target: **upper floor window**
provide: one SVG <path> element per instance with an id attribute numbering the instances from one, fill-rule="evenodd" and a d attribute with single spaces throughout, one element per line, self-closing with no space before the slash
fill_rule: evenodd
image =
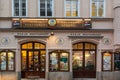
<path id="1" fill-rule="evenodd" d="M 14 71 L 15 69 L 15 53 L 11 51 L 1 51 L 0 54 L 0 71 Z"/>
<path id="2" fill-rule="evenodd" d="M 53 8 L 53 4 L 52 0 L 40 0 L 40 1 L 39 5 L 40 3 L 39 8 L 40 10 L 39 15 L 42 16 L 52 16 L 53 12 L 52 8 L 53 10 L 52 6 Z"/>
<path id="3" fill-rule="evenodd" d="M 13 16 L 26 16 L 26 0 L 13 0 Z"/>
<path id="4" fill-rule="evenodd" d="M 78 7 L 79 3 L 78 0 L 66 0 L 65 9 L 65 16 L 68 17 L 74 17 L 78 16 L 78 11 L 79 13 Z"/>
<path id="5" fill-rule="evenodd" d="M 105 0 L 91 0 L 91 17 L 104 17 L 104 16 L 105 11 L 104 13 L 105 9 L 104 11 L 105 7 Z"/>

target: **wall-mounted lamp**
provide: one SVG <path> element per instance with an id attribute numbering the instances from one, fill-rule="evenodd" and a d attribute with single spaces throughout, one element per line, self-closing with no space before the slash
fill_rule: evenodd
<path id="1" fill-rule="evenodd" d="M 53 36 L 54 34 L 54 32 L 51 32 L 50 35 Z"/>

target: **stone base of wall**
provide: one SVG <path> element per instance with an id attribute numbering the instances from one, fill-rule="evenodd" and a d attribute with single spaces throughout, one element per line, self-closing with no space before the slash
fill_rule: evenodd
<path id="1" fill-rule="evenodd" d="M 120 71 L 110 72 L 106 71 L 108 72 L 97 72 L 96 75 L 97 75 L 96 78 L 75 78 L 73 79 L 72 76 L 72 72 L 52 72 L 46 73 L 46 79 L 34 79 L 34 80 L 120 80 Z M 0 80 L 31 80 L 33 79 L 21 79 L 21 73 L 19 72 L 0 72 Z"/>
<path id="2" fill-rule="evenodd" d="M 96 80 L 96 78 L 75 78 L 72 80 Z"/>
<path id="3" fill-rule="evenodd" d="M 73 80 L 72 77 L 72 73 L 70 72 L 49 72 L 48 79 L 49 80 Z"/>
<path id="4" fill-rule="evenodd" d="M 0 80 L 18 80 L 17 77 L 17 73 L 15 72 L 0 72 Z"/>
<path id="5" fill-rule="evenodd" d="M 109 72 L 97 72 L 97 80 L 120 80 L 120 71 L 111 72 L 107 71 Z"/>

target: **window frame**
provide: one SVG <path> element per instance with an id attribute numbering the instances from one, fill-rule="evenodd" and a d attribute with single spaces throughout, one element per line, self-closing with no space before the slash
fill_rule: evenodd
<path id="1" fill-rule="evenodd" d="M 66 0 L 64 0 L 64 17 L 68 17 L 73 18 L 80 17 L 80 8 L 81 4 L 80 6 L 80 0 L 78 0 L 78 5 L 77 3 L 78 10 L 77 8 L 78 14 L 77 12 L 78 16 L 66 16 Z M 73 1 L 75 0 L 70 0 Z M 71 1 L 71 3 L 72 3 L 72 2 Z M 71 6 L 70 7 L 71 9 Z"/>
<path id="2" fill-rule="evenodd" d="M 70 70 L 70 53 L 66 51 L 60 50 L 61 51 L 57 50 L 55 51 L 53 51 L 49 53 L 49 72 L 69 72 Z M 58 70 L 54 71 L 51 71 L 50 68 L 50 54 L 54 53 L 54 52 L 58 54 L 58 63 L 57 61 L 58 66 Z M 68 70 L 61 70 L 60 67 L 60 55 L 63 53 L 67 53 L 68 55 Z"/>
<path id="3" fill-rule="evenodd" d="M 115 69 L 115 54 L 116 54 L 120 56 L 120 52 L 119 51 L 114 52 L 114 65 L 113 66 L 114 66 L 114 71 L 120 71 L 120 69 L 119 70 Z M 120 60 L 120 59 L 119 59 Z M 120 62 L 120 61 L 119 61 Z"/>
<path id="4" fill-rule="evenodd" d="M 16 55 L 14 51 L 10 50 L 2 50 L 1 52 L 0 50 L 0 54 L 3 52 L 7 53 L 6 54 L 6 70 L 1 70 L 1 62 L 0 65 L 0 72 L 5 71 L 10 72 L 14 72 L 16 69 Z M 8 66 L 9 68 L 8 63 L 8 53 L 11 52 L 12 52 L 14 56 L 14 60 L 13 63 L 14 61 L 13 68 L 14 66 L 13 70 L 7 70 L 9 69 Z M 1 59 L 1 54 L 0 56 L 0 61 Z"/>
<path id="5" fill-rule="evenodd" d="M 14 1 L 16 0 L 12 0 L 12 15 L 13 17 L 27 17 L 28 15 L 28 0 L 26 0 L 26 12 L 25 16 L 22 16 L 22 12 L 21 14 L 22 10 L 21 12 L 21 6 L 20 8 L 21 4 L 21 1 L 19 0 L 19 16 L 15 16 L 14 10 L 15 12 L 14 7 Z"/>
<path id="6" fill-rule="evenodd" d="M 106 15 L 105 15 L 106 14 L 106 0 L 104 0 L 104 4 L 103 5 L 105 6 L 103 7 L 103 16 L 98 16 L 98 12 L 97 12 L 97 16 L 92 16 L 92 0 L 90 0 L 90 17 L 92 17 L 92 18 L 101 18 L 101 17 L 105 17 Z M 98 5 L 97 5 L 97 8 L 98 8 Z M 97 3 L 98 4 L 98 3 Z"/>
<path id="7" fill-rule="evenodd" d="M 41 17 L 51 17 L 49 18 L 54 17 L 54 0 L 52 0 L 52 15 L 51 16 L 47 16 L 47 1 L 45 0 L 45 16 L 41 16 L 40 13 L 40 8 L 41 10 L 40 5 L 40 0 L 38 0 L 38 16 Z"/>

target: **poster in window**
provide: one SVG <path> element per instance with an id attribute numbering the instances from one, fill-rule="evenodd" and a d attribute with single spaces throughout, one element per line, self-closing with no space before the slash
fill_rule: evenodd
<path id="1" fill-rule="evenodd" d="M 53 53 L 51 54 L 50 55 L 50 71 L 57 71 L 58 69 L 58 54 L 57 53 Z"/>
<path id="2" fill-rule="evenodd" d="M 0 56 L 0 62 L 1 60 L 0 64 L 1 62 L 1 67 L 0 65 L 1 69 L 2 70 L 6 70 L 6 52 L 2 52 Z"/>
<path id="3" fill-rule="evenodd" d="M 8 70 L 14 70 L 14 53 L 10 52 L 8 54 Z"/>
<path id="4" fill-rule="evenodd" d="M 117 51 L 114 55 L 114 69 L 116 70 L 120 70 L 120 52 L 117 53 Z"/>
<path id="5" fill-rule="evenodd" d="M 60 70 L 63 70 L 67 71 L 68 69 L 68 53 L 62 53 L 60 56 Z"/>
<path id="6" fill-rule="evenodd" d="M 112 68 L 111 64 L 113 63 L 111 63 L 112 59 L 112 54 L 108 52 L 104 52 L 106 53 L 103 53 L 103 71 L 110 71 Z"/>

